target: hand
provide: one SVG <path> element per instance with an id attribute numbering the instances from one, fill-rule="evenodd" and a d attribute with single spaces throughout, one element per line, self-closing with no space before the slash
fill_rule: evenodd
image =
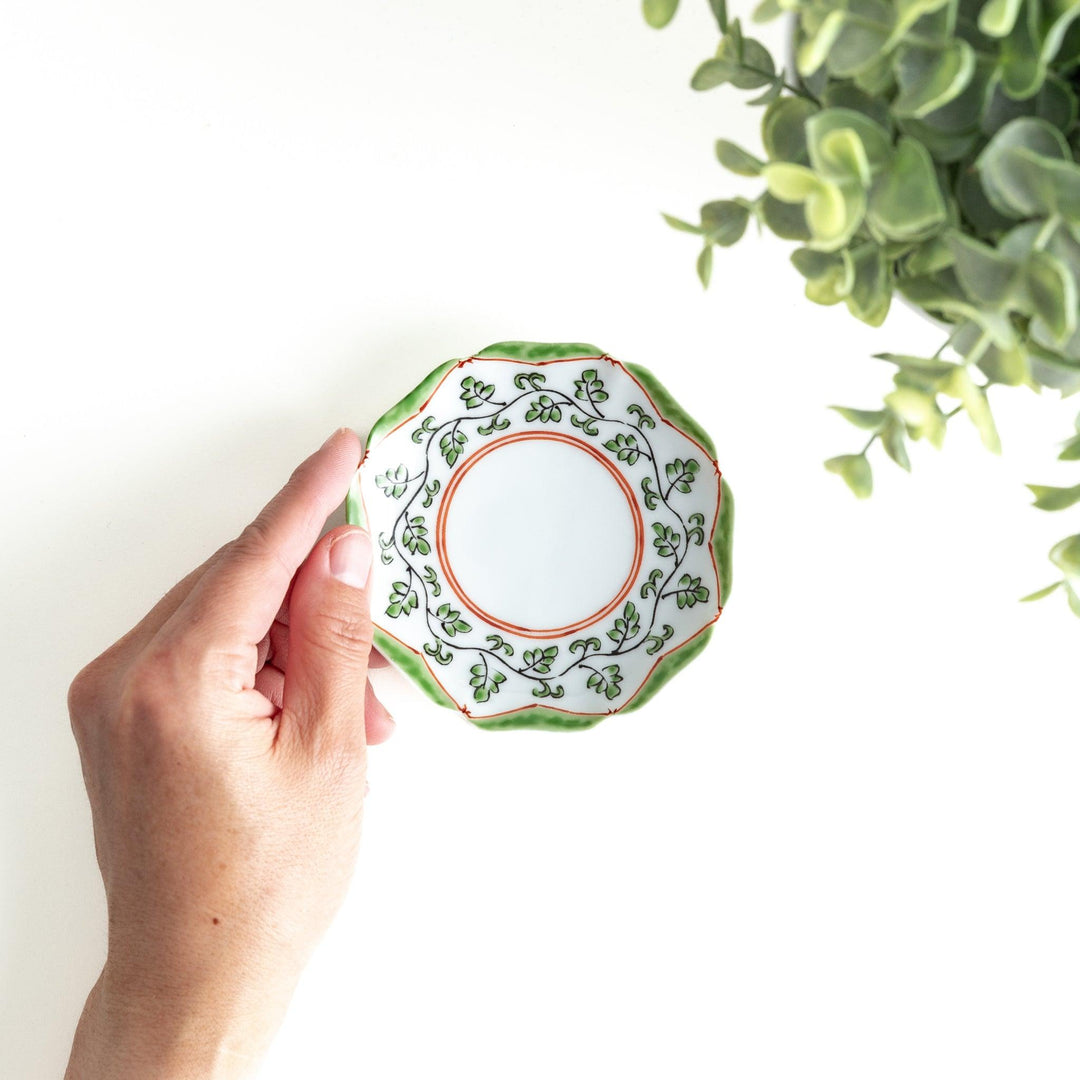
<path id="1" fill-rule="evenodd" d="M 176 586 L 136 627 L 75 677 L 68 702 L 92 811 L 97 855 L 108 899 L 108 958 L 79 1023 L 67 1076 L 73 1080 L 144 1077 L 233 1077 L 250 1075 L 277 1028 L 306 959 L 341 903 L 355 861 L 365 792 L 366 746 L 388 738 L 394 724 L 366 683 L 372 632 L 365 587 L 372 558 L 371 538 L 359 528 L 341 527 L 318 539 L 325 520 L 340 503 L 360 458 L 360 443 L 352 432 L 339 431 L 297 469 L 290 481 L 243 533 Z"/>

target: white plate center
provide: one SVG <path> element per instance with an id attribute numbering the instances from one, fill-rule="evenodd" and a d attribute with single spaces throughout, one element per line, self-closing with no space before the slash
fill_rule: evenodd
<path id="1" fill-rule="evenodd" d="M 551 432 L 526 432 L 501 438 L 464 461 L 460 471 L 447 486 L 440 509 L 441 553 L 448 581 L 472 613 L 509 632 L 554 637 L 580 630 L 607 615 L 628 595 L 642 557 L 642 521 L 628 483 L 597 449 L 574 437 Z"/>

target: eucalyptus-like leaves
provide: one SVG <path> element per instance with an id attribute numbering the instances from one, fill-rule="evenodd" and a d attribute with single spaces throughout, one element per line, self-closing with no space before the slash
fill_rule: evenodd
<path id="1" fill-rule="evenodd" d="M 710 0 L 721 34 L 716 50 L 697 67 L 690 84 L 701 92 L 723 87 L 750 92 L 749 104 L 761 108 L 761 151 L 719 138 L 715 158 L 728 173 L 758 183 L 758 191 L 706 202 L 697 224 L 666 216 L 670 225 L 700 237 L 697 274 L 708 287 L 716 248 L 731 247 L 745 235 L 750 220 L 798 246 L 790 256 L 809 300 L 822 305 L 844 305 L 854 317 L 874 327 L 883 323 L 897 294 L 944 325 L 948 338 L 935 357 L 879 354 L 896 367 L 881 409 L 836 408 L 839 414 L 869 434 L 865 448 L 825 463 L 861 498 L 873 490 L 869 451 L 875 442 L 894 463 L 910 470 L 909 442 L 922 440 L 940 448 L 949 418 L 963 412 L 990 451 L 1001 450 L 987 392 L 994 385 L 1054 389 L 1065 395 L 1080 391 L 1080 77 L 1080 0 L 760 0 L 753 19 L 794 18 L 794 70 L 790 73 L 715 0 Z M 1071 561 L 1080 543 L 1074 537 L 1054 547 L 1050 557 L 1065 577 L 1029 599 L 1063 590 L 1080 615 L 1080 585 Z M 1035 507 L 1052 511 L 1080 505 L 1079 483 L 1057 487 L 1031 485 Z M 654 26 L 665 25 L 676 12 L 677 0 L 644 0 L 645 17 Z M 1059 455 L 1066 461 L 1080 461 L 1080 428 Z"/>

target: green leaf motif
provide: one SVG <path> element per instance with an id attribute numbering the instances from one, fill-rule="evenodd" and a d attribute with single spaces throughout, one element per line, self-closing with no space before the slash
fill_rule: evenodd
<path id="1" fill-rule="evenodd" d="M 424 508 L 429 508 L 441 487 L 441 482 L 437 479 L 435 479 L 425 485 L 424 489 L 425 495 L 422 504 Z"/>
<path id="2" fill-rule="evenodd" d="M 620 695 L 622 678 L 619 665 L 607 665 L 601 670 L 583 666 L 584 670 L 592 672 L 587 678 L 586 687 L 605 697 L 609 700 L 612 700 Z"/>
<path id="3" fill-rule="evenodd" d="M 598 637 L 591 637 L 586 639 L 578 639 L 570 643 L 569 649 L 571 653 L 580 652 L 583 657 L 591 651 L 600 651 L 601 643 Z"/>
<path id="4" fill-rule="evenodd" d="M 529 389 L 538 390 L 543 386 L 546 381 L 546 377 L 543 373 L 536 371 L 529 371 L 516 374 L 513 380 L 515 386 L 520 390 L 525 390 Z"/>
<path id="5" fill-rule="evenodd" d="M 674 557 L 681 542 L 681 535 L 670 527 L 659 523 L 654 523 L 652 527 L 656 535 L 653 541 L 654 546 L 661 557 Z"/>
<path id="6" fill-rule="evenodd" d="M 691 491 L 692 485 L 700 468 L 699 462 L 693 458 L 685 460 L 677 458 L 665 466 L 665 474 L 669 483 L 668 496 L 674 490 L 687 494 Z"/>
<path id="7" fill-rule="evenodd" d="M 640 430 L 648 428 L 652 429 L 656 427 L 656 423 L 652 416 L 647 413 L 638 403 L 633 403 L 627 406 L 627 413 L 632 416 L 636 416 L 635 426 Z"/>
<path id="8" fill-rule="evenodd" d="M 640 625 L 640 620 L 633 601 L 628 601 L 625 605 L 621 616 L 616 619 L 613 628 L 607 632 L 607 637 L 615 643 L 615 651 L 621 649 L 622 645 L 634 638 L 639 633 Z"/>
<path id="9" fill-rule="evenodd" d="M 490 634 L 485 639 L 489 644 L 494 652 L 503 652 L 508 656 L 514 655 L 514 647 L 499 634 Z"/>
<path id="10" fill-rule="evenodd" d="M 472 629 L 471 625 L 461 619 L 459 611 L 452 609 L 449 603 L 442 603 L 435 613 L 435 617 L 440 623 L 444 632 L 449 637 L 454 637 L 459 633 L 467 633 Z"/>
<path id="11" fill-rule="evenodd" d="M 539 421 L 543 423 L 558 423 L 562 417 L 561 407 L 547 394 L 542 394 L 530 404 L 525 415 L 526 421 L 531 422 Z"/>
<path id="12" fill-rule="evenodd" d="M 678 608 L 693 608 L 696 604 L 707 602 L 711 591 L 701 583 L 701 578 L 687 574 L 683 574 L 678 581 L 677 588 L 663 595 L 666 596 L 675 595 Z"/>
<path id="13" fill-rule="evenodd" d="M 541 675 L 548 674 L 558 654 L 558 646 L 526 650 L 523 655 L 524 668 L 523 672 L 534 672 Z"/>
<path id="14" fill-rule="evenodd" d="M 620 433 L 613 438 L 604 443 L 604 447 L 616 455 L 617 459 L 631 465 L 635 464 L 640 456 L 651 457 L 639 443 L 635 435 Z"/>
<path id="15" fill-rule="evenodd" d="M 704 528 L 705 522 L 705 516 L 697 511 L 689 516 L 688 520 L 687 539 L 688 544 L 691 542 L 700 547 L 704 542 L 705 538 Z"/>
<path id="16" fill-rule="evenodd" d="M 415 443 L 419 444 L 423 439 L 426 434 L 430 434 L 437 428 L 438 424 L 436 420 L 433 416 L 427 416 L 420 426 L 411 433 L 411 440 Z"/>
<path id="17" fill-rule="evenodd" d="M 389 605 L 386 609 L 386 614 L 392 618 L 397 618 L 403 615 L 406 616 L 418 606 L 418 598 L 415 590 L 410 589 L 408 582 L 400 581 L 394 581 L 392 585 Z"/>
<path id="18" fill-rule="evenodd" d="M 644 476 L 641 481 L 641 486 L 646 507 L 651 510 L 656 508 L 659 502 L 660 496 L 659 492 L 652 487 L 653 482 L 651 476 Z"/>
<path id="19" fill-rule="evenodd" d="M 654 568 L 650 573 L 649 577 L 641 586 L 639 592 L 642 599 L 647 599 L 650 595 L 657 596 L 660 581 L 663 579 L 663 571 L 659 568 Z"/>
<path id="20" fill-rule="evenodd" d="M 404 465 L 399 465 L 375 476 L 375 482 L 378 488 L 383 491 L 385 497 L 397 499 L 401 497 L 407 489 L 407 485 L 410 479 L 408 471 Z"/>
<path id="21" fill-rule="evenodd" d="M 477 431 L 480 435 L 487 436 L 492 434 L 497 430 L 504 430 L 510 426 L 510 420 L 500 413 L 492 418 L 489 424 L 481 424 L 477 426 Z"/>
<path id="22" fill-rule="evenodd" d="M 440 642 L 429 643 L 423 645 L 424 652 L 430 656 L 443 666 L 448 665 L 453 661 L 453 653 Z"/>
<path id="23" fill-rule="evenodd" d="M 437 574 L 433 567 L 425 565 L 423 569 L 423 579 L 430 587 L 431 595 L 437 597 L 441 594 L 442 588 L 438 580 Z"/>
<path id="24" fill-rule="evenodd" d="M 582 430 L 584 434 L 594 437 L 599 435 L 599 428 L 596 418 L 591 416 L 579 417 L 576 412 L 571 415 L 571 423 Z"/>
<path id="25" fill-rule="evenodd" d="M 506 681 L 506 676 L 500 671 L 491 669 L 485 657 L 481 657 L 480 662 L 470 668 L 471 679 L 469 684 L 473 689 L 473 697 L 479 703 L 483 703 L 489 700 L 491 696 L 498 693 L 501 685 Z"/>
<path id="26" fill-rule="evenodd" d="M 427 555 L 431 552 L 430 544 L 426 538 L 428 533 L 423 516 L 413 516 L 408 522 L 403 532 L 402 540 L 407 549 L 414 554 Z"/>
<path id="27" fill-rule="evenodd" d="M 494 384 L 489 384 L 468 375 L 461 382 L 461 399 L 465 402 L 466 408 L 471 409 L 478 408 L 489 402 L 495 390 Z"/>
<path id="28" fill-rule="evenodd" d="M 575 381 L 575 397 L 580 400 L 587 401 L 594 406 L 607 400 L 608 395 L 604 388 L 604 383 L 599 377 L 596 369 L 588 369 L 581 372 L 581 378 Z"/>
<path id="29" fill-rule="evenodd" d="M 564 693 L 564 687 L 560 684 L 555 684 L 553 687 L 550 680 L 541 680 L 540 685 L 532 690 L 533 696 L 539 698 L 549 698 L 557 699 L 563 697 Z"/>
<path id="30" fill-rule="evenodd" d="M 464 432 L 460 430 L 456 423 L 452 429 L 443 434 L 440 440 L 439 449 L 448 466 L 452 468 L 461 455 L 468 440 Z"/>
<path id="31" fill-rule="evenodd" d="M 655 655 L 673 635 L 674 631 L 672 626 L 668 624 L 663 624 L 660 634 L 651 634 L 646 639 L 647 643 L 646 652 L 650 655 Z"/>
<path id="32" fill-rule="evenodd" d="M 389 565 L 394 562 L 394 556 L 391 549 L 394 545 L 393 537 L 383 533 L 379 533 L 378 539 L 380 550 L 380 557 L 382 564 Z"/>

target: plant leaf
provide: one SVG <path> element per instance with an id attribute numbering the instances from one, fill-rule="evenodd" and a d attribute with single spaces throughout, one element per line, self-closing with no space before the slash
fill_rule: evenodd
<path id="1" fill-rule="evenodd" d="M 864 430 L 876 431 L 883 425 L 888 414 L 883 410 L 874 411 L 862 410 L 833 405 L 828 408 L 838 413 L 855 426 Z"/>
<path id="2" fill-rule="evenodd" d="M 643 13 L 645 20 L 651 27 L 659 29 L 665 27 L 671 20 L 675 14 L 680 0 L 643 0 Z"/>
<path id="3" fill-rule="evenodd" d="M 738 175 L 749 177 L 755 177 L 761 174 L 764 163 L 736 144 L 726 139 L 718 139 L 715 145 L 716 156 L 720 164 L 729 171 Z"/>
<path id="4" fill-rule="evenodd" d="M 701 283 L 704 288 L 708 288 L 711 277 L 713 261 L 713 249 L 711 245 L 707 243 L 703 248 L 698 258 L 696 266 L 697 274 Z"/>
<path id="5" fill-rule="evenodd" d="M 1021 598 L 1020 602 L 1029 602 L 1041 599 L 1051 594 L 1065 583 L 1058 581 L 1049 585 Z"/>
<path id="6" fill-rule="evenodd" d="M 983 34 L 993 37 L 1006 37 L 1012 30 L 1022 5 L 1022 0 L 989 0 L 980 10 L 978 20 L 978 28 Z"/>
<path id="7" fill-rule="evenodd" d="M 976 59 L 972 46 L 962 39 L 955 39 L 943 48 L 926 48 L 919 46 L 903 46 L 897 52 L 894 63 L 899 93 L 892 106 L 893 114 L 899 117 L 925 117 L 956 99 L 969 84 L 975 71 Z"/>
<path id="8" fill-rule="evenodd" d="M 800 75 L 805 78 L 813 74 L 821 67 L 844 27 L 846 14 L 843 10 L 836 9 L 829 12 L 822 21 L 816 32 L 805 37 L 799 47 L 796 56 L 796 68 Z"/>
<path id="9" fill-rule="evenodd" d="M 1051 549 L 1049 556 L 1050 560 L 1066 574 L 1075 577 L 1080 577 L 1080 534 L 1062 540 Z"/>
<path id="10" fill-rule="evenodd" d="M 884 168 L 871 189 L 867 209 L 867 219 L 887 238 L 893 240 L 921 239 L 945 223 L 947 212 L 932 160 L 926 148 L 913 139 L 901 136 L 891 162 Z"/>
<path id="11" fill-rule="evenodd" d="M 872 493 L 872 472 L 869 462 L 863 454 L 849 454 L 835 457 L 826 461 L 824 466 L 827 470 L 840 476 L 856 496 L 861 499 L 869 497 Z"/>
<path id="12" fill-rule="evenodd" d="M 1070 488 L 1066 488 L 1038 485 L 1026 485 L 1035 497 L 1033 505 L 1037 508 L 1050 511 L 1054 511 L 1068 508 L 1080 501 L 1080 483 Z"/>
<path id="13" fill-rule="evenodd" d="M 702 228 L 709 241 L 724 247 L 731 246 L 743 236 L 749 219 L 749 207 L 744 200 L 719 200 L 704 205 L 701 209 Z"/>
<path id="14" fill-rule="evenodd" d="M 705 230 L 699 225 L 695 225 L 663 212 L 662 217 L 669 226 L 677 230 L 697 235 L 701 235 Z"/>

